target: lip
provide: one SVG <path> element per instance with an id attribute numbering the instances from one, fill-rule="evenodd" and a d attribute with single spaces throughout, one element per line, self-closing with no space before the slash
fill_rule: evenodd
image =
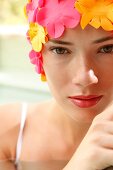
<path id="1" fill-rule="evenodd" d="M 94 106 L 102 99 L 103 95 L 90 95 L 86 96 L 81 95 L 77 96 L 70 96 L 69 98 L 72 103 L 77 106 L 81 108 L 88 108 Z"/>

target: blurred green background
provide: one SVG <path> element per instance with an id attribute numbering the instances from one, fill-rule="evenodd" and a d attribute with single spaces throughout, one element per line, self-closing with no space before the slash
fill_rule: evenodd
<path id="1" fill-rule="evenodd" d="M 29 58 L 29 52 L 31 48 L 30 44 L 27 42 L 26 37 L 26 33 L 28 28 L 28 24 L 26 18 L 24 14 L 24 7 L 27 1 L 28 0 L 0 0 L 0 103 L 20 101 L 34 102 L 41 101 L 47 99 L 51 97 L 47 83 L 45 83 L 41 82 L 40 77 L 35 71 L 35 70 L 34 66 L 30 63 Z"/>

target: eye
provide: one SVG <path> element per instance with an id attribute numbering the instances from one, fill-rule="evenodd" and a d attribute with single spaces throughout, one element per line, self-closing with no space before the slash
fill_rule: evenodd
<path id="1" fill-rule="evenodd" d="M 100 48 L 98 52 L 101 53 L 112 53 L 113 51 L 113 45 L 107 45 L 105 46 L 101 48 Z"/>
<path id="2" fill-rule="evenodd" d="M 69 52 L 69 50 L 65 48 L 61 47 L 54 47 L 50 49 L 53 53 L 58 54 L 63 54 L 61 55 L 65 54 L 68 54 Z"/>

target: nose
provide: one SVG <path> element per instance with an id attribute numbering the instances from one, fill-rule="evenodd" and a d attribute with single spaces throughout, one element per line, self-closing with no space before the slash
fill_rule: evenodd
<path id="1" fill-rule="evenodd" d="M 79 73 L 75 74 L 77 75 L 73 77 L 72 82 L 74 84 L 80 86 L 85 87 L 89 86 L 93 84 L 97 84 L 98 83 L 98 79 L 96 75 L 95 74 L 93 69 L 89 69 L 88 71 L 87 69 L 80 71 L 79 69 Z"/>

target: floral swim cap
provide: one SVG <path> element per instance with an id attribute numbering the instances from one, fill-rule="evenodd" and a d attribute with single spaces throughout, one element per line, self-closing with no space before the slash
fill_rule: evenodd
<path id="1" fill-rule="evenodd" d="M 25 7 L 25 13 L 28 19 L 29 25 L 29 29 L 27 33 L 27 38 L 31 44 L 32 45 L 32 49 L 29 55 L 32 65 L 33 63 L 36 67 L 36 71 L 40 74 L 43 81 L 45 80 L 45 74 L 43 70 L 42 64 L 43 64 L 42 50 L 45 43 L 49 40 L 49 36 L 52 38 L 58 38 L 62 36 L 66 28 L 73 28 L 77 27 L 78 24 L 80 24 L 82 29 L 84 29 L 88 24 L 92 26 L 97 29 L 101 26 L 104 30 L 109 31 L 113 30 L 113 0 L 28 0 L 28 2 Z"/>

